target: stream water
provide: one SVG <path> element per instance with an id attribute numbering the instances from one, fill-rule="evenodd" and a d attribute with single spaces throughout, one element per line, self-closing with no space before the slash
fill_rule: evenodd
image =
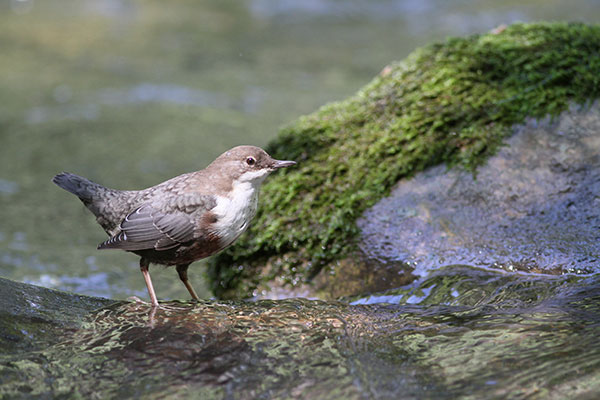
<path id="1" fill-rule="evenodd" d="M 153 312 L 148 305 L 119 302 L 91 313 L 79 328 L 47 324 L 44 330 L 23 340 L 44 340 L 45 344 L 26 348 L 14 345 L 0 356 L 0 392 L 10 398 L 150 398 L 254 399 L 283 398 L 322 399 L 506 399 L 594 399 L 600 392 L 600 277 L 533 276 L 485 271 L 459 265 L 442 269 L 413 289 L 355 300 L 352 304 L 299 299 L 250 302 L 167 302 Z M 72 299 L 78 305 L 82 299 Z"/>

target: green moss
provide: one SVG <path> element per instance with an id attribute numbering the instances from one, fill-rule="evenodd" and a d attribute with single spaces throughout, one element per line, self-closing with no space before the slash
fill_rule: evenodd
<path id="1" fill-rule="evenodd" d="M 358 231 L 355 222 L 362 212 L 387 194 L 398 180 L 436 164 L 460 165 L 473 171 L 496 151 L 513 126 L 528 118 L 556 115 L 573 103 L 584 104 L 600 96 L 600 26 L 560 23 L 515 24 L 500 32 L 452 39 L 417 50 L 404 61 L 393 64 L 350 99 L 326 106 L 286 127 L 268 149 L 275 157 L 298 160 L 298 167 L 273 175 L 263 189 L 260 211 L 249 232 L 234 246 L 211 260 L 209 274 L 215 293 L 220 296 L 248 296 L 260 280 L 283 276 L 292 283 L 312 277 L 329 263 L 351 254 Z"/>

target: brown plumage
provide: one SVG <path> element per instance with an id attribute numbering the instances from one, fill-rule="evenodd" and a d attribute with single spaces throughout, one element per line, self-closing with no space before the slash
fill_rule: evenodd
<path id="1" fill-rule="evenodd" d="M 178 176 L 155 186 L 143 190 L 127 191 L 110 189 L 74 174 L 62 173 L 55 176 L 52 181 L 62 188 L 76 195 L 96 217 L 97 221 L 111 237 L 98 245 L 98 249 L 120 249 L 141 255 L 140 266 L 146 282 L 153 307 L 158 305 L 148 270 L 150 263 L 176 265 L 179 276 L 194 299 L 199 299 L 187 278 L 187 270 L 190 263 L 216 253 L 228 246 L 244 232 L 256 211 L 259 187 L 268 174 L 279 168 L 295 165 L 294 161 L 281 161 L 273 159 L 262 149 L 252 146 L 238 146 L 224 153 L 203 170 Z"/>

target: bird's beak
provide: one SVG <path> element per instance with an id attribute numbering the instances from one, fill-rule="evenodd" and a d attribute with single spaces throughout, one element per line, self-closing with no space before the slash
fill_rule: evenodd
<path id="1" fill-rule="evenodd" d="M 294 165 L 296 165 L 296 162 L 294 161 L 274 160 L 271 166 L 274 169 L 284 168 L 287 167 Z"/>

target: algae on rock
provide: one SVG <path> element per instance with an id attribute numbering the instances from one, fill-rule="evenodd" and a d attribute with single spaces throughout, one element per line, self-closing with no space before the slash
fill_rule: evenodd
<path id="1" fill-rule="evenodd" d="M 459 165 L 473 171 L 497 150 L 513 125 L 521 123 L 528 117 L 554 116 L 567 109 L 570 103 L 585 104 L 600 96 L 600 26 L 575 23 L 515 24 L 493 33 L 452 39 L 418 49 L 405 60 L 385 68 L 381 74 L 354 96 L 342 102 L 330 104 L 284 128 L 279 137 L 267 149 L 274 157 L 298 160 L 298 168 L 276 175 L 264 186 L 259 212 L 249 232 L 233 246 L 210 261 L 209 274 L 214 292 L 221 297 L 249 297 L 260 282 L 282 276 L 291 284 L 313 277 L 326 265 L 351 254 L 359 231 L 355 222 L 365 210 L 383 197 L 399 179 L 437 164 Z"/>
<path id="2" fill-rule="evenodd" d="M 245 301 L 164 302 L 157 310 L 140 303 L 118 302 L 89 314 L 77 329 L 55 330 L 53 337 L 45 336 L 36 348 L 0 356 L 0 399 L 72 399 L 131 398 L 154 399 L 432 399 L 548 399 L 596 399 L 600 390 L 600 348 L 597 344 L 600 318 L 600 276 L 534 276 L 455 266 L 440 269 L 418 285 L 356 300 L 353 304 L 300 299 Z M 72 320 L 72 309 L 83 309 L 79 296 L 46 297 L 46 309 L 57 310 L 55 320 Z M 52 295 L 47 288 L 22 287 L 26 299 L 40 292 Z M 15 313 L 28 319 L 33 310 L 22 310 Z M 7 284 L 0 279 L 0 291 Z M 94 304 L 89 298 L 83 306 Z"/>

